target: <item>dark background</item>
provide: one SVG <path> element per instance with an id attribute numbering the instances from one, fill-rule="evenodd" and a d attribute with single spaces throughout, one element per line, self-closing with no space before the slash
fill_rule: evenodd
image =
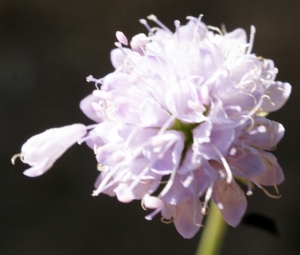
<path id="1" fill-rule="evenodd" d="M 127 254 L 131 255 L 174 254 L 194 254 L 200 234 L 190 240 L 183 239 L 176 231 L 173 224 L 167 225 L 161 223 L 159 215 L 151 222 L 143 219 L 147 213 L 143 211 L 138 200 L 129 204 L 123 204 L 103 194 L 95 198 L 91 196 L 97 173 L 93 152 L 85 145 L 75 146 L 56 162 L 53 168 L 43 176 L 31 179 L 21 173 L 28 167 L 17 161 L 14 167 L 10 162 L 11 156 L 20 151 L 21 146 L 28 138 L 51 127 L 57 127 L 74 123 L 92 124 L 80 111 L 78 105 L 79 101 L 94 89 L 93 84 L 85 82 L 86 76 L 102 77 L 113 70 L 108 54 L 114 46 L 116 30 L 123 31 L 130 39 L 134 34 L 147 31 L 137 20 L 153 13 L 170 28 L 174 29 L 173 21 L 178 18 L 184 25 L 186 16 L 204 14 L 203 22 L 217 27 L 224 22 L 228 31 L 241 27 L 249 33 L 251 24 L 257 28 L 253 52 L 274 60 L 279 72 L 277 80 L 290 82 L 293 86 L 292 96 L 284 108 L 268 117 L 284 124 L 286 135 L 275 153 L 285 173 L 286 181 L 278 187 L 283 196 L 280 200 L 270 199 L 260 189 L 255 189 L 253 196 L 248 198 L 249 205 L 247 213 L 261 213 L 275 219 L 280 235 L 275 236 L 265 231 L 242 224 L 235 229 L 230 227 L 224 243 L 222 254 L 295 254 L 299 254 L 300 220 L 299 150 L 300 108 L 299 94 L 300 52 L 300 0 L 230 0 L 226 1 L 151 0 L 147 1 L 129 0 L 76 0 L 72 1 L 46 0 L 1 0 L 0 5 L 0 151 L 0 254 L 9 255 L 32 255 Z"/>

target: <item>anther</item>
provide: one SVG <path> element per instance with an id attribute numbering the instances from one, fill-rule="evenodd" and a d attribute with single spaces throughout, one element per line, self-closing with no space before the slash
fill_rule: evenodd
<path id="1" fill-rule="evenodd" d="M 171 33 L 172 35 L 172 33 L 160 20 L 159 21 L 155 15 L 152 14 L 147 17 L 148 19 L 153 21 L 167 32 Z"/>
<path id="2" fill-rule="evenodd" d="M 257 128 L 257 129 L 259 133 L 265 133 L 267 130 L 265 126 L 261 125 Z"/>
<path id="3" fill-rule="evenodd" d="M 126 37 L 123 32 L 119 31 L 116 32 L 116 37 L 120 43 L 125 44 L 123 45 L 128 45 L 128 41 Z"/>
<path id="4" fill-rule="evenodd" d="M 146 29 L 150 32 L 151 32 L 151 28 L 150 27 L 145 19 L 140 19 L 139 22 L 146 27 Z"/>
<path id="5" fill-rule="evenodd" d="M 235 149 L 237 148 L 231 148 L 229 154 L 232 156 L 236 155 L 237 150 Z"/>
<path id="6" fill-rule="evenodd" d="M 219 202 L 217 205 L 220 210 L 223 210 L 224 208 L 223 204 Z"/>
<path id="7" fill-rule="evenodd" d="M 100 83 L 103 81 L 100 79 L 95 79 L 92 75 L 88 75 L 90 76 L 86 77 L 86 81 L 89 82 L 93 82 Z"/>

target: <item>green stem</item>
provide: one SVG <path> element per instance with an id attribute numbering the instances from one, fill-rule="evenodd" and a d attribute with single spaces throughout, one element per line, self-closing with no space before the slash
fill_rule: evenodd
<path id="1" fill-rule="evenodd" d="M 199 244 L 197 250 L 196 255 L 218 255 L 221 250 L 222 245 L 224 237 L 225 237 L 226 227 L 227 225 L 224 220 L 218 208 L 212 200 L 211 200 L 209 208 L 209 213 L 207 217 L 206 224 L 203 230 Z"/>

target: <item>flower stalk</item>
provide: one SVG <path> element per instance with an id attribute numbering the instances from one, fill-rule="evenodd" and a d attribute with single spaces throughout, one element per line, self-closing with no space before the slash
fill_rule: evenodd
<path id="1" fill-rule="evenodd" d="M 213 201 L 210 201 L 209 213 L 207 217 L 205 226 L 202 233 L 201 237 L 196 253 L 196 255 L 216 255 L 220 254 L 220 253 L 226 233 L 227 225 L 224 220 L 220 211 Z"/>

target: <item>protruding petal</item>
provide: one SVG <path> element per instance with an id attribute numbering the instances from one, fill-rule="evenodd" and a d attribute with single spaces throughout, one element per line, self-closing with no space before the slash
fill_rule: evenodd
<path id="1" fill-rule="evenodd" d="M 85 126 L 81 124 L 74 124 L 72 125 L 66 126 L 58 128 L 53 128 L 32 137 L 22 146 L 21 150 L 21 154 L 23 158 L 23 162 L 28 164 L 33 167 L 24 172 L 24 174 L 31 177 L 35 177 L 40 175 L 46 172 L 53 164 L 64 152 L 81 138 L 86 135 L 87 131 Z"/>

